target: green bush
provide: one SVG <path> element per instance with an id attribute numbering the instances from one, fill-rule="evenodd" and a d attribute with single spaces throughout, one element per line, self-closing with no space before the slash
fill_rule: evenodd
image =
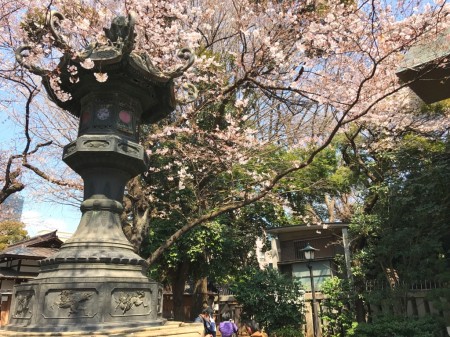
<path id="1" fill-rule="evenodd" d="M 284 327 L 276 330 L 271 334 L 271 336 L 278 337 L 303 337 L 303 333 L 302 332 L 299 328 L 289 327 Z"/>
<path id="2" fill-rule="evenodd" d="M 301 337 L 301 326 L 303 322 L 303 294 L 304 292 L 300 283 L 294 279 L 289 278 L 275 270 L 271 268 L 263 270 L 257 269 L 249 269 L 244 273 L 240 277 L 232 287 L 233 292 L 236 299 L 242 306 L 241 319 L 254 320 L 272 336 L 274 331 L 279 331 L 278 337 Z"/>
<path id="3" fill-rule="evenodd" d="M 346 333 L 348 337 L 425 337 L 441 337 L 444 327 L 443 323 L 441 322 L 439 318 L 428 316 L 421 318 L 413 318 L 393 316 L 378 317 L 373 323 L 361 323 Z"/>
<path id="4" fill-rule="evenodd" d="M 324 309 L 321 314 L 321 318 L 325 324 L 322 327 L 324 336 L 329 337 L 340 337 L 345 333 L 343 332 L 350 329 L 354 320 L 353 314 L 350 309 L 351 307 L 350 303 L 351 295 L 350 287 L 348 282 L 337 277 L 332 277 L 327 279 L 321 284 L 321 289 L 324 299 L 321 303 Z"/>

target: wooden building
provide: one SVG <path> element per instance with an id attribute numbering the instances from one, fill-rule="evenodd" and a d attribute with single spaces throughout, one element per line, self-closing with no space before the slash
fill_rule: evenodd
<path id="1" fill-rule="evenodd" d="M 39 269 L 39 261 L 48 257 L 57 251 L 61 246 L 63 242 L 57 235 L 55 231 L 49 233 L 43 234 L 9 246 L 4 250 L 0 252 L 0 326 L 6 325 L 8 321 L 12 295 L 14 285 L 22 283 L 34 278 L 38 275 Z"/>
<path id="2" fill-rule="evenodd" d="M 313 337 L 313 320 L 311 304 L 312 295 L 311 292 L 311 276 L 307 261 L 302 250 L 309 244 L 313 247 L 317 249 L 314 260 L 310 262 L 314 285 L 315 294 L 318 304 L 317 310 L 322 310 L 320 303 L 323 299 L 321 292 L 321 285 L 325 279 L 334 276 L 345 278 L 350 276 L 350 253 L 348 239 L 348 224 L 340 223 L 324 223 L 317 225 L 297 225 L 266 229 L 267 234 L 271 237 L 271 247 L 272 265 L 283 273 L 300 280 L 305 290 L 305 296 L 304 294 L 306 314 L 305 337 Z M 341 255 L 345 261 L 347 272 L 342 275 L 339 274 L 336 266 L 335 259 L 336 255 Z M 318 337 L 322 335 L 319 323 Z"/>
<path id="3" fill-rule="evenodd" d="M 272 238 L 272 260 L 274 268 L 278 268 L 283 273 L 300 279 L 306 291 L 310 291 L 310 276 L 306 261 L 302 250 L 308 243 L 315 248 L 318 249 L 315 253 L 315 259 L 311 262 L 315 289 L 320 291 L 320 286 L 324 279 L 333 276 L 337 276 L 337 272 L 334 259 L 338 255 L 342 255 L 349 264 L 350 260 L 347 235 L 348 224 L 338 223 L 325 223 L 318 225 L 297 225 L 266 229 L 266 231 Z"/>

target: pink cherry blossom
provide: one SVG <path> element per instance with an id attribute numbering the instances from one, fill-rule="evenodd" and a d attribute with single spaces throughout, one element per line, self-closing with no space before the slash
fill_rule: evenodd
<path id="1" fill-rule="evenodd" d="M 105 82 L 107 81 L 108 77 L 107 73 L 94 73 L 94 75 L 97 81 L 100 82 Z"/>

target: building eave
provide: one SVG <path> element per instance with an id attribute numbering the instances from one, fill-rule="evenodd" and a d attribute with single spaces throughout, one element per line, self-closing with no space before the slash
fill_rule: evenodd
<path id="1" fill-rule="evenodd" d="M 267 228 L 265 229 L 268 234 L 277 234 L 286 233 L 303 232 L 321 230 L 330 230 L 348 228 L 350 223 L 335 222 L 337 223 L 324 223 L 317 225 L 298 225 L 286 226 L 274 228 Z"/>

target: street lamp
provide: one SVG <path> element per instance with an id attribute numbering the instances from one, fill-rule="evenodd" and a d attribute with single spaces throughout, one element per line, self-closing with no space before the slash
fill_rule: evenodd
<path id="1" fill-rule="evenodd" d="M 304 253 L 304 256 L 307 261 L 307 266 L 309 270 L 310 276 L 311 285 L 312 301 L 311 307 L 312 307 L 313 329 L 313 331 L 314 337 L 318 337 L 318 329 L 317 314 L 316 305 L 315 292 L 313 276 L 311 261 L 313 261 L 315 256 L 315 251 L 319 250 L 314 248 L 308 243 L 305 248 L 301 249 L 300 251 Z"/>

